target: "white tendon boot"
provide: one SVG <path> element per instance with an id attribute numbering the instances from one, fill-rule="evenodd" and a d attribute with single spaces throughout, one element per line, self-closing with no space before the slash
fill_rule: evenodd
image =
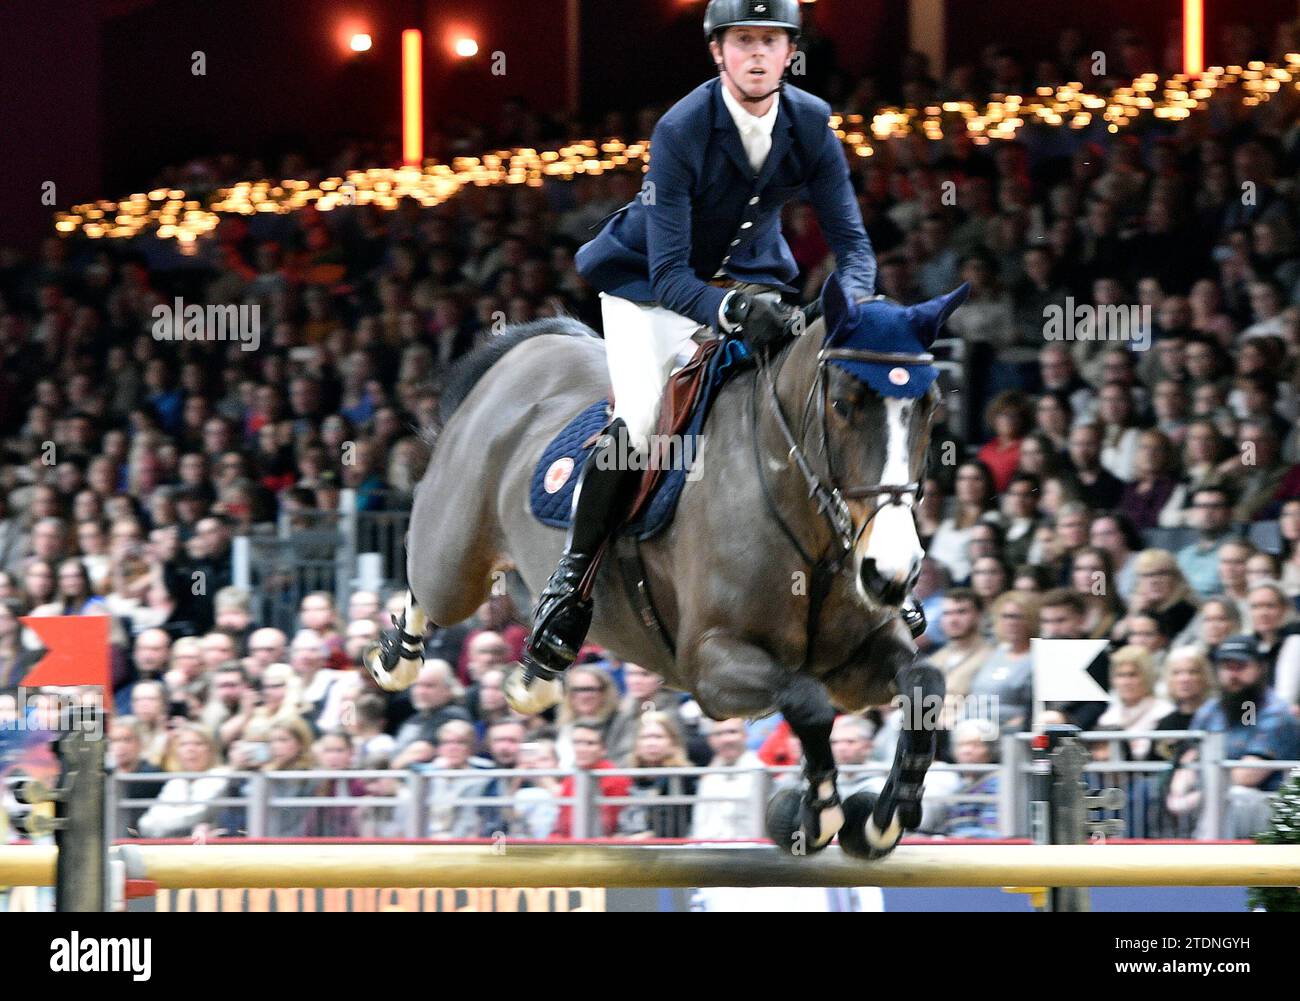
<path id="1" fill-rule="evenodd" d="M 394 629 L 383 632 L 380 642 L 369 647 L 361 660 L 379 687 L 390 692 L 404 691 L 413 685 L 424 663 L 423 652 L 423 636 L 428 624 L 427 617 L 408 593 L 405 612 L 400 618 L 394 620 Z"/>

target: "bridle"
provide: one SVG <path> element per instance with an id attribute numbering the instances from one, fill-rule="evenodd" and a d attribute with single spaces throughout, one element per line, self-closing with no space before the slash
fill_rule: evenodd
<path id="1" fill-rule="evenodd" d="M 828 386 L 825 369 L 829 362 L 843 360 L 909 366 L 929 365 L 933 356 L 926 354 L 893 354 L 862 350 L 822 348 L 818 355 L 816 373 L 804 403 L 800 424 L 800 438 L 804 437 L 815 406 L 818 412 L 821 437 L 819 451 L 827 457 L 827 479 L 815 470 L 800 440 L 792 431 L 777 391 L 776 381 L 790 352 L 785 350 L 778 356 L 776 378 L 768 358 L 761 352 L 756 352 L 757 369 L 751 399 L 751 425 L 756 471 L 768 512 L 810 571 L 806 620 L 803 670 L 809 670 L 814 665 L 822 610 L 837 577 L 848 572 L 851 557 L 861 536 L 876 515 L 887 506 L 905 504 L 903 496 L 911 492 L 919 501 L 921 490 L 920 482 L 842 487 L 835 472 L 828 443 L 825 408 Z M 760 444 L 759 396 L 766 395 L 787 450 L 787 458 L 795 464 L 808 488 L 808 495 L 831 529 L 832 541 L 820 558 L 809 553 L 791 527 L 772 494 L 764 466 L 764 453 Z M 876 506 L 859 527 L 855 525 L 847 500 L 884 495 L 889 503 Z M 895 618 L 891 616 L 871 627 L 863 644 Z M 760 380 L 767 386 L 763 395 Z"/>
<path id="2" fill-rule="evenodd" d="M 829 391 L 825 366 L 834 361 L 854 361 L 903 367 L 932 365 L 935 358 L 929 354 L 889 353 L 847 348 L 822 348 L 818 355 L 816 373 L 805 399 L 799 423 L 799 437 L 792 431 L 777 392 L 776 381 L 789 353 L 783 351 L 778 360 L 776 377 L 767 358 L 758 355 L 756 379 L 751 401 L 754 446 L 759 478 L 770 511 L 787 537 L 808 565 L 822 566 L 835 573 L 843 571 L 860 538 L 877 514 L 891 505 L 907 506 L 903 496 L 911 494 L 920 501 L 923 479 L 901 484 L 876 483 L 844 487 L 840 484 L 829 445 L 826 418 L 826 398 Z M 792 530 L 772 497 L 764 472 L 758 432 L 759 378 L 766 384 L 768 401 L 787 449 L 787 454 L 805 480 L 809 496 L 830 527 L 834 544 L 838 542 L 838 553 L 825 553 L 819 560 L 809 554 Z M 809 421 L 816 415 L 820 430 L 819 452 L 826 457 L 826 478 L 815 470 L 800 442 L 806 439 Z M 855 525 L 847 500 L 887 496 L 888 501 L 873 508 L 860 525 Z"/>

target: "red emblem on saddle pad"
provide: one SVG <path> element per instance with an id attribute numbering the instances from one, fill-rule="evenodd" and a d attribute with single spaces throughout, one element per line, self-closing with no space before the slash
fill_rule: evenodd
<path id="1" fill-rule="evenodd" d="M 900 367 L 896 367 L 889 372 L 888 377 L 890 382 L 898 387 L 906 384 L 910 381 L 910 376 L 906 369 Z"/>
<path id="2" fill-rule="evenodd" d="M 553 462 L 548 468 L 544 478 L 544 489 L 549 494 L 555 494 L 567 483 L 574 469 L 574 460 L 569 457 L 562 457 Z"/>

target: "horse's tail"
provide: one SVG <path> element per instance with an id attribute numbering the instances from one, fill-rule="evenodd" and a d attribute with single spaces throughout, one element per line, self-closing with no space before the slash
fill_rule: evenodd
<path id="1" fill-rule="evenodd" d="M 449 371 L 445 388 L 441 398 L 439 417 L 439 426 L 445 426 L 455 411 L 489 370 L 511 350 L 526 340 L 543 335 L 562 335 L 584 337 L 597 337 L 596 331 L 572 316 L 560 315 L 506 328 L 483 345 L 458 360 Z M 425 430 L 426 440 L 436 435 L 438 428 Z"/>

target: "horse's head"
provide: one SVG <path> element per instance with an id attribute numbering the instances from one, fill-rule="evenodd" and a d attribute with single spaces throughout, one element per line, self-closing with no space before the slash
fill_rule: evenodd
<path id="1" fill-rule="evenodd" d="M 966 285 L 943 297 L 906 307 L 880 295 L 859 302 L 847 296 L 836 275 L 830 276 L 822 295 L 825 330 L 799 433 L 805 442 L 809 421 L 821 419 L 820 451 L 824 452 L 829 487 L 838 492 L 837 505 L 851 517 L 850 535 L 840 531 L 841 542 L 852 550 L 851 567 L 863 600 L 898 605 L 914 583 L 924 556 L 912 511 L 922 484 L 931 420 L 938 401 L 937 372 L 929 351 L 945 320 L 969 293 Z"/>

